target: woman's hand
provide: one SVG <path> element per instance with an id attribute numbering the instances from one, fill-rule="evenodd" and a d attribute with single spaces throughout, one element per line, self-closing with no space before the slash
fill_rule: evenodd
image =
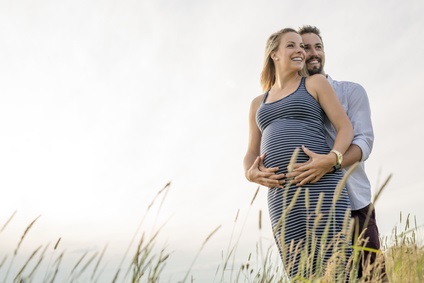
<path id="1" fill-rule="evenodd" d="M 263 162 L 265 154 L 257 157 L 251 167 L 247 170 L 245 174 L 247 179 L 250 181 L 269 188 L 276 187 L 280 188 L 284 188 L 285 180 L 285 174 L 275 174 L 280 169 L 277 167 L 269 168 L 265 167 Z"/>

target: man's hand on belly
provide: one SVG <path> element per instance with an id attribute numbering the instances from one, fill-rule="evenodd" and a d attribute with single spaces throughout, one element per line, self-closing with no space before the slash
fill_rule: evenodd
<path id="1" fill-rule="evenodd" d="M 286 179 L 293 179 L 293 183 L 298 186 L 302 186 L 308 183 L 314 183 L 318 181 L 327 173 L 332 172 L 335 160 L 331 155 L 323 154 L 318 154 L 310 150 L 304 146 L 302 146 L 302 150 L 308 155 L 310 159 L 304 163 L 296 163 L 294 166 L 294 170 L 286 175 Z"/>

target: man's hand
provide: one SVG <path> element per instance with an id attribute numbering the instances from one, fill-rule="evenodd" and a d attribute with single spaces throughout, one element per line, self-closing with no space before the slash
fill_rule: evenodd
<path id="1" fill-rule="evenodd" d="M 310 158 L 308 162 L 296 164 L 295 163 L 293 172 L 287 174 L 286 176 L 288 179 L 293 178 L 293 182 L 298 186 L 302 186 L 308 183 L 314 183 L 321 179 L 321 177 L 327 173 L 332 171 L 336 158 L 334 154 L 334 156 L 326 154 L 319 154 L 315 153 L 304 146 L 302 146 L 302 149 Z"/>
<path id="2" fill-rule="evenodd" d="M 249 181 L 254 182 L 260 185 L 271 188 L 272 187 L 284 188 L 285 181 L 283 178 L 286 176 L 283 174 L 276 174 L 279 168 L 277 167 L 269 168 L 265 167 L 263 161 L 265 154 L 257 157 L 252 165 L 246 173 L 246 177 Z"/>

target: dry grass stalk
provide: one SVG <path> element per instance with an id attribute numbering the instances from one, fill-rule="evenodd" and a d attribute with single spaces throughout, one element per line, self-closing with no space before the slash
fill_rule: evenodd
<path id="1" fill-rule="evenodd" d="M 91 276 L 91 277 L 92 282 L 94 278 L 99 266 L 102 259 L 107 249 L 108 244 L 107 246 L 106 244 L 102 251 L 98 259 L 94 268 Z"/>
<path id="2" fill-rule="evenodd" d="M 250 204 L 252 206 L 254 201 L 256 198 L 258 194 L 260 187 L 259 185 L 254 195 Z"/>
<path id="3" fill-rule="evenodd" d="M 61 237 L 59 237 L 58 241 L 57 239 L 55 246 L 54 244 L 53 252 L 50 257 L 47 267 L 43 282 L 47 282 L 48 271 L 50 267 L 50 264 L 52 260 L 54 253 L 59 245 L 60 241 L 61 241 Z"/>
<path id="4" fill-rule="evenodd" d="M 318 208 L 311 212 L 314 226 L 308 232 L 308 242 L 301 242 L 296 245 L 292 244 L 284 247 L 283 253 L 292 258 L 300 256 L 300 270 L 296 277 L 297 282 L 345 282 L 348 271 L 346 268 L 358 264 L 358 257 L 354 256 L 364 251 L 377 252 L 377 261 L 372 265 L 364 265 L 364 277 L 358 281 L 354 278 L 355 270 L 351 269 L 350 283 L 382 282 L 382 268 L 384 261 L 384 254 L 363 246 L 366 240 L 362 238 L 364 233 L 355 236 L 357 242 L 353 247 L 353 256 L 346 265 L 344 258 L 345 252 L 339 241 L 343 241 L 343 236 L 350 242 L 350 236 L 353 231 L 355 223 L 351 221 L 349 215 L 345 213 L 343 232 L 332 239 L 318 239 L 325 244 L 323 249 L 318 250 L 315 229 L 326 218 L 332 220 L 320 211 L 323 199 L 320 195 Z M 407 215 L 404 226 L 400 215 L 402 230 L 399 234 L 396 226 L 394 231 L 395 245 L 386 250 L 386 269 L 392 282 L 424 282 L 424 247 L 416 242 L 416 237 L 418 230 L 416 218 L 412 221 L 411 216 Z M 143 233 L 139 242 L 136 253 L 130 266 L 134 271 L 132 282 L 159 282 L 161 274 L 169 255 L 162 250 L 158 255 L 153 254 L 153 247 L 161 228 L 156 231 L 149 241 Z M 256 270 L 254 266 L 254 256 L 250 252 L 247 262 L 242 264 L 238 270 L 235 281 L 231 280 L 229 282 L 255 282 L 284 283 L 289 282 L 282 270 L 279 257 L 274 263 L 271 259 L 271 246 L 264 257 L 261 243 L 256 245 L 257 260 L 262 262 Z M 43 258 L 47 248 L 40 254 L 41 246 L 34 251 L 15 277 L 14 281 L 25 282 L 32 282 L 33 275 Z M 96 253 L 86 262 L 82 268 L 78 269 L 83 263 L 87 253 L 82 256 L 71 272 L 71 280 L 77 281 L 86 271 L 96 258 L 97 262 L 91 275 L 92 282 L 106 250 L 105 246 L 100 256 Z M 194 277 L 189 274 L 201 251 L 212 237 L 221 227 L 217 226 L 205 239 L 195 257 L 183 281 L 194 281 Z M 61 253 L 53 265 L 54 272 L 45 276 L 44 282 L 55 282 L 64 253 Z M 325 263 L 318 259 L 319 268 L 314 272 L 312 262 L 321 254 L 327 252 L 330 248 L 334 251 L 329 261 Z M 298 188 L 292 201 L 284 204 L 286 215 L 293 207 L 294 203 L 301 192 Z M 27 277 L 23 275 L 25 271 L 36 255 L 40 256 L 38 262 Z M 15 250 L 14 255 L 18 253 L 21 244 L 37 218 L 26 229 Z M 308 214 L 310 209 L 308 189 L 305 189 L 305 207 Z M 288 260 L 284 266 L 289 272 L 293 267 L 293 260 Z M 262 210 L 259 210 L 259 230 L 262 230 Z M 235 251 L 239 241 L 237 241 L 228 254 L 235 256 Z M 165 195 L 170 182 L 157 194 Z M 377 197 L 387 185 L 390 176 L 379 190 Z M 258 194 L 257 189 L 250 205 L 251 207 Z M 112 282 L 118 281 L 119 268 Z M 60 237 L 54 247 L 55 251 L 61 241 Z M 5 256 L 0 265 L 0 269 L 6 261 L 7 256 Z M 306 250 L 302 246 L 312 246 L 311 251 Z M 149 269 L 147 278 L 139 276 L 145 273 Z M 240 210 L 238 210 L 235 220 L 237 222 Z M 231 257 L 227 256 L 225 265 Z M 153 201 L 149 206 L 147 211 L 152 207 Z M 284 225 L 284 221 L 281 219 L 280 225 Z M 334 203 L 338 200 L 338 196 L 335 197 Z M 222 278 L 220 282 L 228 282 Z M 11 221 L 9 219 L 3 228 Z M 410 226 L 415 223 L 415 227 Z"/>
<path id="5" fill-rule="evenodd" d="M 13 281 L 13 282 L 17 282 L 24 281 L 21 278 L 21 276 L 27 266 L 32 259 L 38 252 L 41 248 L 43 246 L 40 246 L 35 250 L 33 252 L 27 260 L 23 266 L 19 271 L 15 277 Z"/>
<path id="6" fill-rule="evenodd" d="M 350 166 L 349 170 L 347 170 L 340 182 L 338 184 L 335 191 L 335 194 L 333 198 L 333 203 L 336 203 L 338 200 L 343 189 L 344 188 L 348 178 L 356 169 L 359 164 L 358 162 L 357 162 Z"/>
<path id="7" fill-rule="evenodd" d="M 32 270 L 27 277 L 30 281 L 32 277 L 33 277 L 35 273 L 38 269 L 40 265 L 43 260 L 48 247 L 50 246 L 48 245 L 46 245 L 39 258 L 39 259 L 35 265 Z"/>
<path id="8" fill-rule="evenodd" d="M 258 224 L 259 230 L 262 230 L 262 210 L 259 210 Z"/>
<path id="9" fill-rule="evenodd" d="M 95 252 L 89 259 L 77 274 L 75 275 L 75 281 L 77 281 L 76 279 L 78 279 L 91 264 L 97 256 L 98 254 L 98 252 Z"/>
<path id="10" fill-rule="evenodd" d="M 214 229 L 206 238 L 202 244 L 196 255 L 189 268 L 183 280 L 182 281 L 183 283 L 186 282 L 187 279 L 195 262 L 196 262 L 198 257 L 200 253 L 203 249 L 206 244 L 209 240 L 221 227 L 221 225 L 220 225 Z"/>
<path id="11" fill-rule="evenodd" d="M 390 174 L 387 178 L 383 184 L 377 191 L 377 192 L 374 197 L 372 203 L 374 203 L 375 204 L 378 199 L 383 191 L 386 187 L 388 183 L 392 177 L 392 174 Z"/>
<path id="12" fill-rule="evenodd" d="M 6 254 L 3 258 L 3 259 L 0 264 L 0 271 L 6 261 L 7 260 L 7 256 Z"/>
<path id="13" fill-rule="evenodd" d="M 69 277 L 70 279 L 80 264 L 86 256 L 88 253 L 89 252 L 84 252 L 83 254 L 74 266 L 69 275 Z M 72 281 L 71 279 L 70 281 Z"/>
<path id="14" fill-rule="evenodd" d="M 58 274 L 60 265 L 63 259 L 64 253 L 65 252 L 62 252 L 53 264 L 53 267 L 55 264 L 55 268 L 53 273 L 52 276 L 51 280 L 49 282 L 48 280 L 50 276 L 51 275 L 47 275 L 45 280 L 43 281 L 46 282 L 54 283 L 57 275 Z"/>
<path id="15" fill-rule="evenodd" d="M 56 250 L 61 240 L 61 237 L 59 237 L 59 238 L 54 246 L 54 250 Z"/>
<path id="16" fill-rule="evenodd" d="M 34 224 L 39 218 L 41 215 L 37 217 L 29 224 L 21 237 L 21 238 L 14 252 L 14 255 L 16 255 L 24 239 L 31 228 Z"/>
<path id="17" fill-rule="evenodd" d="M 0 233 L 4 231 L 4 230 L 16 214 L 17 213 L 16 209 L 5 223 L 0 231 Z"/>
<path id="18" fill-rule="evenodd" d="M 17 245 L 17 246 L 14 251 L 13 256 L 9 265 L 9 267 L 5 275 L 4 281 L 2 282 L 8 282 L 7 279 L 9 275 L 11 268 L 14 263 L 14 261 L 22 243 L 26 236 L 29 231 L 34 224 L 41 215 L 37 217 L 26 227 L 26 228 Z M 13 215 L 12 216 L 13 218 Z"/>
<path id="19" fill-rule="evenodd" d="M 131 240 L 123 256 L 115 274 L 115 276 L 112 282 L 116 282 L 118 278 L 124 262 L 127 258 L 129 252 L 134 243 L 135 240 L 140 231 L 143 224 L 150 210 L 156 201 L 159 196 L 163 195 L 163 197 L 160 206 L 162 206 L 163 202 L 167 195 L 169 189 L 171 185 L 171 181 L 165 184 L 165 185 L 155 196 L 151 203 L 148 206 Z M 127 272 L 125 276 L 127 276 L 129 272 Z M 129 267 L 128 271 L 131 268 Z"/>
<path id="20" fill-rule="evenodd" d="M 291 157 L 289 164 L 287 168 L 289 173 L 293 171 L 294 170 L 294 166 L 296 162 L 298 154 L 300 149 L 297 147 L 296 147 Z"/>

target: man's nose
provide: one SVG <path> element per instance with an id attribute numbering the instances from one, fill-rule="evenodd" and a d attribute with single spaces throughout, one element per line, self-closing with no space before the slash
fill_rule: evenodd
<path id="1" fill-rule="evenodd" d="M 308 55 L 312 56 L 316 56 L 317 54 L 316 50 L 314 48 L 310 48 L 308 51 L 309 54 Z"/>

